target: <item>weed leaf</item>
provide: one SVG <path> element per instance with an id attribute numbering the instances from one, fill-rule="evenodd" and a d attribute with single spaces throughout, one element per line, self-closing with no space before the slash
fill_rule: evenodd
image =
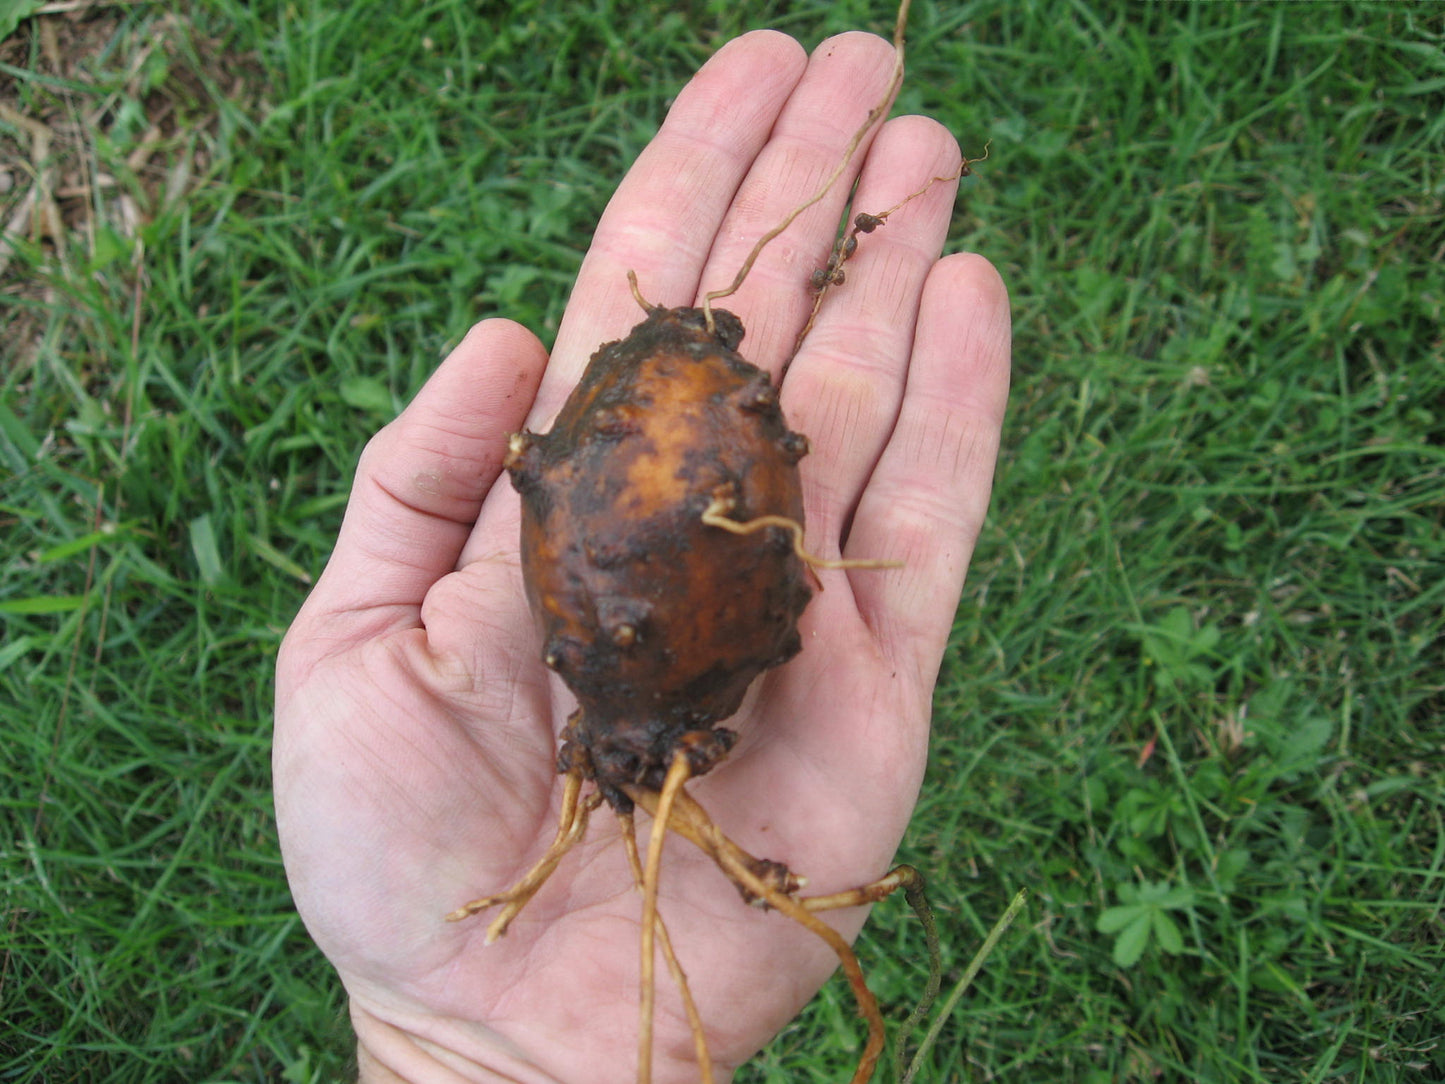
<path id="1" fill-rule="evenodd" d="M 1121 968 L 1131 967 L 1139 961 L 1149 941 L 1151 930 L 1150 914 L 1146 911 L 1139 914 L 1124 927 L 1115 941 L 1112 954 L 1113 962 Z"/>
<path id="2" fill-rule="evenodd" d="M 0 0 L 0 42 L 5 39 L 16 30 L 20 22 L 32 15 L 42 6 L 43 0 Z"/>
<path id="3" fill-rule="evenodd" d="M 1170 954 L 1179 954 L 1183 948 L 1182 936 L 1178 926 L 1165 910 L 1153 910 L 1152 915 L 1153 932 L 1163 950 Z"/>

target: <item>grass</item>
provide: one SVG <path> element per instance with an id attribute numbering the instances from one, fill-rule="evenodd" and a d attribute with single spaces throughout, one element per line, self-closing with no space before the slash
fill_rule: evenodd
<path id="1" fill-rule="evenodd" d="M 1445 26 L 1426 4 L 1087 5 L 1036 0 L 919 4 L 902 108 L 938 115 L 985 164 L 960 199 L 954 241 L 997 262 L 1015 297 L 1016 382 L 995 498 L 939 684 L 931 776 L 903 854 L 928 872 L 943 918 L 950 987 L 1018 887 L 1032 898 L 944 1027 L 920 1081 L 1427 1081 L 1445 1076 L 1445 336 Z M 0 529 L 6 542 L 0 592 L 0 810 L 0 1080 L 321 1081 L 345 1077 L 351 1057 L 342 998 L 290 908 L 271 823 L 268 771 L 269 671 L 282 631 L 330 549 L 357 454 L 477 316 L 504 313 L 551 338 L 593 222 L 686 76 L 722 41 L 752 26 L 779 26 L 808 42 L 847 27 L 887 28 L 892 12 L 859 3 L 559 5 L 403 0 L 384 5 L 206 3 L 184 18 L 149 2 L 38 16 L 0 46 L 0 218 L 39 194 L 0 274 Z M 832 986 L 739 1079 L 845 1080 L 860 1037 L 845 990 Z M 900 1020 L 922 976 L 918 928 L 885 905 L 860 943 L 875 986 Z"/>

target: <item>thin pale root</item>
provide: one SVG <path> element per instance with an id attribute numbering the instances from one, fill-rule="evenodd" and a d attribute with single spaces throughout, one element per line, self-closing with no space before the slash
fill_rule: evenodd
<path id="1" fill-rule="evenodd" d="M 895 1079 L 903 1079 L 902 1056 L 905 1040 L 915 1027 L 929 1012 L 941 988 L 942 974 L 941 946 L 934 914 L 927 899 L 923 877 L 915 867 L 904 864 L 896 867 L 883 877 L 869 884 L 834 894 L 803 898 L 797 901 L 810 911 L 821 911 L 877 903 L 899 889 L 903 891 L 907 902 L 922 924 L 929 961 L 929 975 L 925 990 L 918 1003 L 896 1033 L 894 1041 Z"/>
<path id="2" fill-rule="evenodd" d="M 902 562 L 868 559 L 827 559 L 815 556 L 803 548 L 804 529 L 796 520 L 780 515 L 764 515 L 745 521 L 734 520 L 725 514 L 733 508 L 733 501 L 728 497 L 716 496 L 702 514 L 701 520 L 705 525 L 717 527 L 738 535 L 747 535 L 768 527 L 779 527 L 791 531 L 794 553 L 811 568 L 836 569 L 882 569 L 903 567 Z"/>
<path id="3" fill-rule="evenodd" d="M 629 269 L 626 273 L 632 295 L 634 299 L 645 312 L 651 313 L 658 307 L 647 302 L 640 290 L 637 276 L 634 270 Z"/>
<path id="4" fill-rule="evenodd" d="M 701 1084 L 715 1084 L 712 1063 L 700 1014 L 692 997 L 687 978 L 676 956 L 665 924 L 659 912 L 655 919 L 657 936 L 670 972 L 680 992 L 694 1042 L 695 1055 L 699 1066 Z M 618 818 L 624 844 L 636 887 L 640 890 L 644 890 L 644 871 L 637 845 L 633 815 L 619 813 Z"/>
<path id="5" fill-rule="evenodd" d="M 868 1037 L 851 1084 L 866 1084 L 871 1079 L 884 1046 L 884 1025 L 876 999 L 866 984 L 856 955 L 842 935 L 815 916 L 807 906 L 757 871 L 762 862 L 750 856 L 725 836 L 702 807 L 683 790 L 679 789 L 669 812 L 668 825 L 708 854 L 730 880 L 747 894 L 758 899 L 808 929 L 827 943 L 837 956 L 868 1029 Z M 657 815 L 661 800 L 658 793 L 629 786 L 626 793 L 637 803 Z M 837 900 L 841 895 L 825 899 Z"/>
<path id="6" fill-rule="evenodd" d="M 601 795 L 593 794 L 584 799 L 579 798 L 583 782 L 581 769 L 571 769 L 565 777 L 562 809 L 556 835 L 552 843 L 539 861 L 509 889 L 501 893 L 472 900 L 447 915 L 446 921 L 456 922 L 497 905 L 502 905 L 502 910 L 488 927 L 485 940 L 488 945 L 504 935 L 509 925 L 552 874 L 563 856 L 584 836 L 590 812 L 601 803 Z"/>
<path id="7" fill-rule="evenodd" d="M 654 959 L 654 935 L 658 920 L 657 902 L 662 852 L 673 804 L 691 773 L 686 754 L 679 750 L 670 766 L 658 797 L 642 880 L 644 898 L 641 931 L 641 989 L 638 1084 L 651 1084 L 652 1036 L 655 1002 Z"/>
<path id="8" fill-rule="evenodd" d="M 799 215 L 826 197 L 848 166 L 857 150 L 870 131 L 886 113 L 898 91 L 904 77 L 905 29 L 911 0 L 901 0 L 896 20 L 893 43 L 895 50 L 895 66 L 884 99 L 870 111 L 852 137 L 839 162 L 812 197 L 796 207 L 776 226 L 760 237 L 744 261 L 734 279 L 728 286 L 704 295 L 702 307 L 709 332 L 714 330 L 712 303 L 736 292 L 742 285 L 756 260 L 766 246 L 789 227 Z"/>

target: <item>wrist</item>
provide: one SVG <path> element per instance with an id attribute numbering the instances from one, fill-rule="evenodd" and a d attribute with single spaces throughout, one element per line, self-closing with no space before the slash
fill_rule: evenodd
<path id="1" fill-rule="evenodd" d="M 626 1066 L 605 1057 L 564 1059 L 545 1068 L 521 1046 L 493 1029 L 479 1023 L 427 1015 L 413 1019 L 378 1015 L 352 1001 L 350 1011 L 357 1042 L 358 1084 L 569 1084 L 613 1081 L 632 1084 L 636 1073 L 635 1050 L 628 1044 Z M 699 1078 L 699 1067 L 688 1057 L 654 1060 L 652 1078 L 655 1084 L 694 1084 Z M 715 1060 L 712 1079 L 719 1084 L 731 1082 L 735 1066 Z"/>
<path id="2" fill-rule="evenodd" d="M 353 1003 L 350 1012 L 357 1041 L 358 1083 L 366 1084 L 561 1084 L 559 1079 L 540 1068 L 503 1037 L 479 1025 L 457 1022 L 447 1026 L 430 1020 L 429 1035 L 384 1020 Z"/>

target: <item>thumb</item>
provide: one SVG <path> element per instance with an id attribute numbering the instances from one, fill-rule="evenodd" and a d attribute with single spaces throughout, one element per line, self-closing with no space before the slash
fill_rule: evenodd
<path id="1" fill-rule="evenodd" d="M 477 323 L 420 390 L 408 407 L 369 441 L 360 458 L 343 525 L 328 565 L 298 618 L 298 624 L 328 624 L 325 640 L 355 642 L 419 625 L 421 604 L 432 585 L 454 569 L 484 500 L 498 478 L 510 434 L 520 427 L 534 398 L 547 359 L 543 346 L 531 332 L 510 320 L 492 319 Z"/>

